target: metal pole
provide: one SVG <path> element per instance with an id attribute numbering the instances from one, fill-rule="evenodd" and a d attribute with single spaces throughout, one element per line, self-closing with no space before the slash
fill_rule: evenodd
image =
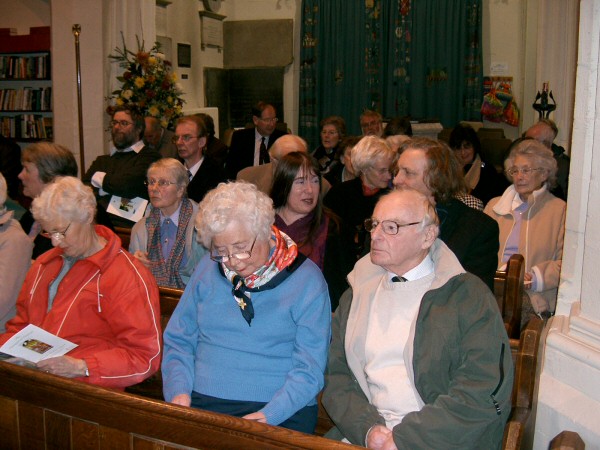
<path id="1" fill-rule="evenodd" d="M 84 142 L 83 135 L 82 101 L 81 82 L 80 48 L 79 50 L 79 38 L 81 31 L 81 26 L 78 24 L 74 24 L 72 29 L 75 39 L 76 65 L 77 89 L 78 111 L 79 142 L 80 166 L 81 178 L 83 178 L 85 171 Z"/>

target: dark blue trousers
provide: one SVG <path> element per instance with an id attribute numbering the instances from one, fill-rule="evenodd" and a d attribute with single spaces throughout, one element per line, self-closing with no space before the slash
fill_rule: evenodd
<path id="1" fill-rule="evenodd" d="M 264 407 L 267 403 L 261 402 L 227 400 L 201 394 L 193 391 L 191 398 L 191 406 L 199 409 L 226 414 L 239 417 L 258 411 Z M 318 405 L 311 405 L 301 409 L 288 419 L 277 426 L 310 434 L 313 434 L 317 423 Z"/>

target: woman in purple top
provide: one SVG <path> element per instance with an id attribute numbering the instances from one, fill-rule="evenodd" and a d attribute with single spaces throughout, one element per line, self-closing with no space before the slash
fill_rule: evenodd
<path id="1" fill-rule="evenodd" d="M 342 235 L 348 232 L 337 216 L 323 206 L 320 194 L 322 180 L 318 162 L 308 154 L 301 152 L 292 152 L 279 160 L 275 172 L 272 186 L 271 195 L 276 212 L 275 225 L 297 243 L 299 251 L 313 261 L 322 270 L 328 285 L 333 311 L 337 306 L 339 298 L 347 288 L 346 276 L 352 269 L 356 261 L 351 248 L 343 245 Z"/>

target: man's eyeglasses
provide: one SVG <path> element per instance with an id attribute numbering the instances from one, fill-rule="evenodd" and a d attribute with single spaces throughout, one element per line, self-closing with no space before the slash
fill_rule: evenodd
<path id="1" fill-rule="evenodd" d="M 259 118 L 259 120 L 263 121 L 263 122 L 271 124 L 279 122 L 277 117 L 274 118 Z"/>
<path id="2" fill-rule="evenodd" d="M 222 254 L 217 250 L 214 249 L 211 244 L 210 258 L 214 261 L 221 263 L 224 263 L 228 261 L 232 258 L 236 258 L 238 260 L 247 260 L 252 256 L 252 252 L 257 238 L 256 236 L 249 250 L 237 253 L 229 254 Z"/>
<path id="3" fill-rule="evenodd" d="M 61 232 L 55 231 L 50 232 L 44 231 L 43 230 L 40 234 L 45 237 L 51 239 L 53 239 L 57 241 L 61 241 L 65 239 L 66 235 L 67 232 L 71 224 L 70 222 L 69 224 L 65 229 L 65 230 Z"/>
<path id="4" fill-rule="evenodd" d="M 180 139 L 185 143 L 187 143 L 193 139 L 196 139 L 200 137 L 201 136 L 187 135 L 174 135 L 171 140 L 173 142 L 172 143 L 176 144 Z"/>
<path id="5" fill-rule="evenodd" d="M 156 185 L 160 188 L 162 188 L 166 187 L 170 185 L 177 184 L 176 182 L 168 181 L 170 180 L 161 179 L 155 180 L 157 179 L 148 179 L 144 181 L 144 184 L 149 187 Z"/>
<path id="6" fill-rule="evenodd" d="M 124 128 L 130 125 L 133 125 L 133 122 L 131 122 L 123 120 L 112 120 L 109 122 L 112 127 L 114 127 L 118 125 Z"/>
<path id="7" fill-rule="evenodd" d="M 401 224 L 391 220 L 386 220 L 380 221 L 374 218 L 369 218 L 364 221 L 365 230 L 371 233 L 376 229 L 379 224 L 381 224 L 384 233 L 390 235 L 397 235 L 400 228 L 406 227 L 419 224 L 422 222 L 414 222 L 405 224 Z"/>
<path id="8" fill-rule="evenodd" d="M 523 168 L 513 167 L 507 170 L 505 172 L 511 176 L 518 175 L 516 174 L 520 173 L 526 176 L 529 176 L 532 172 L 544 170 L 543 168 L 535 168 L 525 167 Z"/>

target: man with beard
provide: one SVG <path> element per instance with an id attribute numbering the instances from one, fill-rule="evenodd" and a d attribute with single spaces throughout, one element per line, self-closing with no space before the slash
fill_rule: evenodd
<path id="1" fill-rule="evenodd" d="M 114 111 L 110 122 L 113 147 L 109 155 L 99 156 L 91 165 L 83 179 L 84 183 L 90 184 L 94 189 L 99 207 L 106 210 L 114 196 L 124 199 L 148 198 L 147 188 L 144 184 L 147 170 L 150 164 L 161 158 L 160 153 L 145 146 L 142 140 L 145 128 L 144 116 L 129 107 L 117 107 Z M 131 228 L 134 222 L 110 213 L 113 225 Z"/>

